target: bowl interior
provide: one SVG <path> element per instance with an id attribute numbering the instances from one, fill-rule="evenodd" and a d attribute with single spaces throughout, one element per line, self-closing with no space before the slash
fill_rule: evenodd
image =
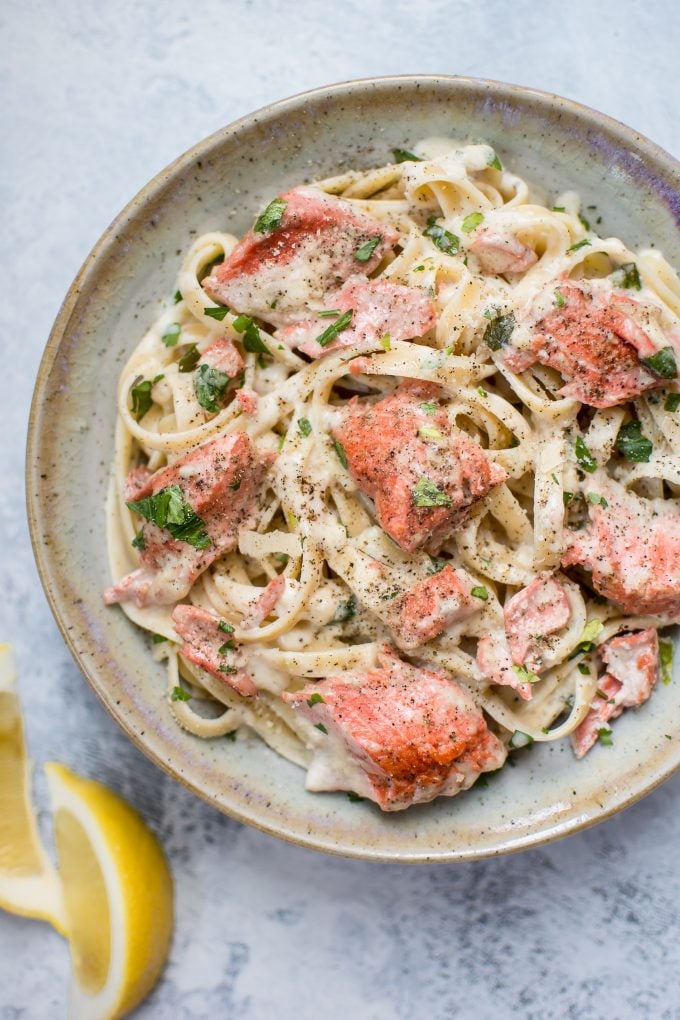
<path id="1" fill-rule="evenodd" d="M 116 382 L 123 363 L 171 293 L 182 254 L 198 233 L 217 228 L 243 233 L 262 204 L 287 187 L 355 167 L 368 167 L 389 161 L 392 147 L 408 147 L 424 136 L 443 135 L 493 144 L 504 163 L 553 197 L 566 188 L 580 191 L 585 205 L 596 205 L 602 234 L 623 237 L 631 247 L 655 244 L 673 262 L 680 263 L 680 202 L 675 161 L 627 128 L 563 99 L 505 85 L 453 78 L 389 78 L 334 86 L 288 100 L 241 120 L 196 146 L 151 182 L 118 217 L 90 255 L 64 303 L 46 350 L 35 393 L 29 439 L 27 487 L 33 541 L 43 583 L 62 631 L 90 683 L 121 726 L 157 763 L 223 811 L 274 834 L 313 848 L 355 856 L 406 861 L 466 858 L 504 852 L 566 834 L 613 812 L 646 792 L 680 765 L 680 685 L 661 686 L 641 712 L 628 712 L 616 725 L 615 746 L 595 748 L 583 763 L 576 762 L 565 742 L 516 754 L 517 765 L 464 795 L 386 816 L 367 803 L 350 803 L 344 794 L 311 795 L 304 791 L 304 773 L 256 741 L 202 741 L 178 729 L 165 703 L 165 676 L 148 654 L 148 639 L 115 608 L 104 608 L 101 594 L 109 579 L 104 539 L 104 504 L 114 434 Z"/>

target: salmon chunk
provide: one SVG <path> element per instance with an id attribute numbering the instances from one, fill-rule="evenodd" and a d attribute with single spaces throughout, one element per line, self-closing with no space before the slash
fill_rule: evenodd
<path id="1" fill-rule="evenodd" d="M 452 796 L 470 787 L 482 772 L 499 769 L 507 758 L 504 746 L 489 729 L 480 710 L 458 684 L 448 675 L 408 665 L 389 652 L 380 653 L 378 667 L 366 672 L 347 672 L 310 685 L 299 691 L 283 693 L 284 700 L 319 729 L 321 734 L 307 777 L 307 789 L 314 791 L 350 790 L 377 803 L 383 811 L 395 811 L 442 796 Z"/>
<path id="2" fill-rule="evenodd" d="M 208 672 L 231 687 L 240 695 L 251 696 L 257 693 L 256 685 L 244 665 L 243 656 L 239 649 L 230 638 L 233 629 L 213 613 L 192 605 L 180 604 L 175 607 L 172 614 L 173 623 L 178 634 L 185 643 L 181 650 L 182 656 Z"/>
<path id="3" fill-rule="evenodd" d="M 392 340 L 407 340 L 422 336 L 435 326 L 436 320 L 436 309 L 431 299 L 419 289 L 400 285 L 384 280 L 366 280 L 362 278 L 353 278 L 335 295 L 329 297 L 329 302 L 338 313 L 337 319 L 324 318 L 305 321 L 282 330 L 281 337 L 289 346 L 297 348 L 312 358 L 317 358 L 338 349 L 363 341 L 375 343 L 387 335 Z M 351 322 L 327 343 L 323 336 L 329 325 L 351 311 Z"/>
<path id="4" fill-rule="evenodd" d="M 436 552 L 451 533 L 465 522 L 471 510 L 492 488 L 505 480 L 506 472 L 488 459 L 479 444 L 450 423 L 444 410 L 432 401 L 419 401 L 413 387 L 403 384 L 392 394 L 374 403 L 362 402 L 355 398 L 346 406 L 340 425 L 333 430 L 334 438 L 344 447 L 349 469 L 360 489 L 375 501 L 376 514 L 383 529 L 408 553 L 424 548 Z"/>
<path id="5" fill-rule="evenodd" d="M 351 276 L 359 272 L 367 274 L 375 269 L 386 252 L 392 249 L 399 239 L 399 233 L 347 202 L 312 187 L 298 187 L 282 195 L 278 201 L 280 214 L 266 226 L 259 221 L 245 235 L 226 259 L 201 283 L 210 297 L 242 313 L 257 316 L 278 327 L 309 317 L 309 307 L 324 307 L 326 294 L 337 290 Z"/>
<path id="6" fill-rule="evenodd" d="M 464 574 L 447 565 L 439 572 L 417 583 L 403 595 L 395 599 L 390 605 L 389 623 L 398 645 L 405 649 L 415 648 L 437 637 L 454 623 L 478 612 L 483 603 L 472 595 L 470 583 Z"/>
<path id="7" fill-rule="evenodd" d="M 495 231 L 489 228 L 482 228 L 476 232 L 475 238 L 468 250 L 476 255 L 482 269 L 486 273 L 497 275 L 515 275 L 525 272 L 537 262 L 537 256 L 533 249 L 520 241 L 513 235 Z"/>
<path id="8" fill-rule="evenodd" d="M 175 462 L 152 475 L 140 486 L 139 470 L 135 469 L 136 492 L 134 509 L 139 513 L 143 523 L 135 543 L 140 552 L 141 566 L 105 592 L 104 599 L 107 604 L 131 601 L 141 608 L 150 605 L 168 605 L 186 596 L 197 577 L 215 560 L 236 546 L 240 528 L 252 526 L 264 470 L 264 460 L 253 449 L 247 436 L 240 433 L 233 433 L 212 440 L 194 449 Z M 167 526 L 158 526 L 158 504 L 165 502 Z"/>
<path id="9" fill-rule="evenodd" d="M 567 550 L 562 561 L 563 567 L 579 564 L 592 572 L 592 583 L 597 592 L 619 605 L 624 612 L 632 614 L 666 614 L 675 619 L 680 613 L 680 510 L 674 501 L 642 499 L 600 473 L 592 476 L 592 489 L 606 498 L 607 506 L 588 504 L 589 524 L 584 530 L 565 532 Z"/>
<path id="10" fill-rule="evenodd" d="M 508 644 L 504 637 L 499 636 L 485 635 L 479 640 L 477 650 L 477 664 L 481 672 L 491 683 L 512 688 L 523 700 L 530 700 L 532 696 L 532 684 L 527 680 L 523 680 L 514 669 L 514 665 Z"/>
<path id="11" fill-rule="evenodd" d="M 547 314 L 537 325 L 537 332 L 532 341 L 532 350 L 538 362 L 556 369 L 567 381 L 559 392 L 560 396 L 575 398 L 596 408 L 607 408 L 628 400 L 656 386 L 663 385 L 664 381 L 641 363 L 640 357 L 650 357 L 657 349 L 643 329 L 604 293 L 590 293 L 585 289 L 570 283 L 564 283 L 558 288 L 564 305 Z"/>
<path id="12" fill-rule="evenodd" d="M 609 731 L 609 723 L 629 707 L 637 707 L 649 698 L 660 674 L 658 635 L 655 628 L 649 628 L 626 636 L 613 638 L 605 643 L 599 651 L 608 671 L 598 681 L 598 691 L 585 718 L 571 735 L 572 747 L 577 758 L 582 758 L 596 742 L 602 729 Z"/>
<path id="13" fill-rule="evenodd" d="M 235 378 L 240 375 L 244 367 L 244 361 L 239 351 L 231 340 L 226 338 L 221 338 L 209 346 L 200 356 L 200 364 L 205 364 L 221 372 L 231 378 Z"/>
<path id="14" fill-rule="evenodd" d="M 543 573 L 536 576 L 532 582 L 509 599 L 504 608 L 505 628 L 513 663 L 525 666 L 537 673 L 543 666 L 547 637 L 565 627 L 570 619 L 571 612 L 565 587 L 549 573 Z"/>

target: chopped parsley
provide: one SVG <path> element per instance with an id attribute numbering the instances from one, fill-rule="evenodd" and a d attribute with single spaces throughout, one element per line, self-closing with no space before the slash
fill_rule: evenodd
<path id="1" fill-rule="evenodd" d="M 421 476 L 412 490 L 412 498 L 415 506 L 427 508 L 434 507 L 446 507 L 451 506 L 452 502 L 451 498 L 444 492 L 438 488 L 430 479 L 425 476 Z"/>
<path id="2" fill-rule="evenodd" d="M 356 595 L 351 595 L 348 599 L 340 603 L 333 617 L 331 622 L 335 624 L 347 622 L 355 617 L 357 606 Z"/>
<path id="3" fill-rule="evenodd" d="M 642 434 L 642 426 L 640 421 L 634 420 L 623 425 L 619 431 L 616 443 L 617 450 L 627 461 L 634 463 L 649 463 L 653 448 L 653 442 Z"/>
<path id="4" fill-rule="evenodd" d="M 569 505 L 574 497 L 574 493 L 569 491 L 564 490 L 563 493 L 563 503 L 565 507 Z"/>
<path id="5" fill-rule="evenodd" d="M 578 218 L 585 230 L 589 231 L 591 230 L 591 226 L 588 220 L 579 212 Z"/>
<path id="6" fill-rule="evenodd" d="M 598 466 L 596 459 L 590 453 L 583 439 L 579 436 L 576 440 L 575 445 L 575 453 L 577 462 L 579 466 L 584 472 L 589 473 L 595 472 Z"/>
<path id="7" fill-rule="evenodd" d="M 181 331 L 181 327 L 180 324 L 175 322 L 169 325 L 162 334 L 161 338 L 164 345 L 169 348 L 176 346 L 178 342 Z"/>
<path id="8" fill-rule="evenodd" d="M 258 328 L 249 316 L 241 314 L 234 319 L 232 326 L 237 332 L 242 334 L 242 341 L 244 348 L 247 352 L 270 355 L 270 351 L 261 339 L 260 332 Z"/>
<path id="9" fill-rule="evenodd" d="M 223 673 L 227 675 L 235 675 L 238 671 L 236 668 L 223 662 L 218 668 L 218 671 Z"/>
<path id="10" fill-rule="evenodd" d="M 500 314 L 491 319 L 484 332 L 483 339 L 491 350 L 496 351 L 507 345 L 511 338 L 515 325 L 515 315 L 511 312 L 506 314 Z"/>
<path id="11" fill-rule="evenodd" d="M 588 502 L 592 505 L 600 505 L 604 508 L 608 507 L 608 503 L 606 499 L 601 495 L 597 493 L 593 492 L 589 492 L 586 497 Z"/>
<path id="12" fill-rule="evenodd" d="M 648 367 L 657 375 L 663 378 L 676 378 L 678 373 L 675 355 L 672 347 L 665 347 L 650 357 L 641 359 L 642 363 Z"/>
<path id="13" fill-rule="evenodd" d="M 556 290 L 554 293 L 555 304 L 557 308 L 562 308 L 566 305 L 566 300 L 560 290 Z"/>
<path id="14" fill-rule="evenodd" d="M 316 728 L 326 735 L 328 734 L 328 731 L 326 727 L 321 723 L 316 723 L 318 724 L 314 724 Z"/>
<path id="15" fill-rule="evenodd" d="M 421 410 L 428 416 L 434 414 L 439 408 L 438 403 L 434 402 L 424 402 L 419 405 Z"/>
<path id="16" fill-rule="evenodd" d="M 602 727 L 597 730 L 597 735 L 599 743 L 605 746 L 613 746 L 613 740 L 612 736 L 611 729 L 607 727 Z"/>
<path id="17" fill-rule="evenodd" d="M 569 252 L 577 251 L 586 246 L 589 246 L 593 243 L 588 239 L 584 239 L 571 245 L 567 250 Z"/>
<path id="18" fill-rule="evenodd" d="M 290 559 L 289 554 L 283 553 L 275 553 L 274 558 L 278 563 L 285 567 L 288 563 Z"/>
<path id="19" fill-rule="evenodd" d="M 432 575 L 438 573 L 446 567 L 448 562 L 447 560 L 441 557 L 434 557 L 430 556 L 430 564 L 428 567 L 428 574 Z"/>
<path id="20" fill-rule="evenodd" d="M 488 394 L 486 390 L 482 386 L 478 386 L 476 389 L 479 396 L 483 398 L 487 397 Z"/>
<path id="21" fill-rule="evenodd" d="M 307 437 L 312 433 L 313 429 L 310 421 L 305 417 L 304 417 L 297 420 L 298 429 L 301 435 Z"/>
<path id="22" fill-rule="evenodd" d="M 502 167 L 501 163 L 496 153 L 494 151 L 492 156 L 487 162 L 487 166 L 495 169 L 501 171 Z"/>
<path id="23" fill-rule="evenodd" d="M 461 226 L 461 229 L 466 233 L 470 233 L 482 223 L 484 219 L 484 215 L 480 212 L 474 212 L 465 217 Z"/>
<path id="24" fill-rule="evenodd" d="M 382 235 L 376 235 L 370 239 L 356 250 L 354 253 L 354 258 L 360 262 L 368 262 L 371 258 L 382 239 Z"/>
<path id="25" fill-rule="evenodd" d="M 333 443 L 336 454 L 343 468 L 348 469 L 348 463 L 346 453 L 344 447 L 338 440 L 334 438 Z"/>
<path id="26" fill-rule="evenodd" d="M 229 308 L 225 306 L 217 306 L 215 307 L 208 307 L 204 308 L 204 315 L 220 321 L 224 320 L 229 311 Z"/>
<path id="27" fill-rule="evenodd" d="M 422 438 L 437 441 L 444 438 L 443 434 L 436 428 L 429 426 L 421 426 L 418 430 L 418 435 Z"/>
<path id="28" fill-rule="evenodd" d="M 200 359 L 200 354 L 196 345 L 193 344 L 187 348 L 185 352 L 179 360 L 178 365 L 179 372 L 184 373 L 192 372 L 196 367 Z"/>
<path id="29" fill-rule="evenodd" d="M 176 304 L 180 302 L 183 298 L 182 294 L 178 289 L 173 296 L 173 300 L 174 304 Z"/>
<path id="30" fill-rule="evenodd" d="M 629 289 L 641 290 L 642 284 L 637 265 L 633 262 L 622 264 L 612 274 L 612 279 L 616 286 Z"/>
<path id="31" fill-rule="evenodd" d="M 271 201 L 262 213 L 258 217 L 253 228 L 256 233 L 265 233 L 270 232 L 279 227 L 287 205 L 286 201 L 278 197 Z"/>
<path id="32" fill-rule="evenodd" d="M 484 601 L 488 601 L 488 592 L 486 586 L 474 586 L 471 590 L 471 594 L 475 597 Z"/>
<path id="33" fill-rule="evenodd" d="M 144 534 L 144 530 L 142 527 L 133 539 L 131 543 L 132 547 L 144 551 L 146 548 L 146 543 Z"/>
<path id="34" fill-rule="evenodd" d="M 317 317 L 326 318 L 335 317 L 341 314 L 339 309 L 330 309 L 326 310 L 320 310 L 316 312 Z"/>
<path id="35" fill-rule="evenodd" d="M 167 642 L 169 640 L 164 635 L 156 633 L 152 634 L 152 640 L 153 644 L 159 644 Z"/>
<path id="36" fill-rule="evenodd" d="M 582 662 L 578 663 L 578 669 L 581 674 L 586 675 L 590 675 L 591 671 L 588 665 Z"/>
<path id="37" fill-rule="evenodd" d="M 224 400 L 230 381 L 230 377 L 217 369 L 205 364 L 200 364 L 194 382 L 195 393 L 199 404 L 209 412 L 216 413 L 221 410 L 221 404 Z"/>
<path id="38" fill-rule="evenodd" d="M 425 236 L 431 239 L 438 249 L 447 254 L 453 255 L 458 253 L 460 249 L 460 238 L 437 223 L 437 218 L 432 216 L 427 219 L 427 227 L 423 232 Z"/>
<path id="39" fill-rule="evenodd" d="M 660 669 L 662 682 L 667 685 L 672 681 L 674 647 L 672 642 L 666 641 L 659 641 L 659 651 Z"/>
<path id="40" fill-rule="evenodd" d="M 143 380 L 141 376 L 136 379 L 130 389 L 131 403 L 131 410 L 137 421 L 141 420 L 151 407 L 153 402 L 151 395 L 152 384 L 151 380 Z"/>
<path id="41" fill-rule="evenodd" d="M 599 636 L 603 629 L 604 625 L 602 621 L 598 619 L 592 619 L 586 624 L 576 647 L 569 658 L 572 659 L 578 655 L 592 652 L 595 648 L 595 639 Z"/>
<path id="42" fill-rule="evenodd" d="M 348 800 L 352 803 L 362 802 L 366 799 L 357 794 L 353 791 L 348 791 L 347 796 Z"/>
<path id="43" fill-rule="evenodd" d="M 540 681 L 541 677 L 524 665 L 513 665 L 512 668 L 519 679 L 523 682 L 527 682 L 533 684 Z"/>
<path id="44" fill-rule="evenodd" d="M 224 655 L 231 651 L 235 650 L 235 645 L 233 640 L 226 640 L 218 649 L 218 655 Z"/>
<path id="45" fill-rule="evenodd" d="M 566 212 L 566 207 L 562 206 L 553 206 L 551 211 L 563 213 Z"/>
<path id="46" fill-rule="evenodd" d="M 321 703 L 325 703 L 325 700 L 321 694 L 315 691 L 307 700 L 308 707 L 311 707 L 316 704 Z"/>
<path id="47" fill-rule="evenodd" d="M 168 530 L 175 539 L 185 542 L 201 550 L 213 545 L 206 531 L 204 522 L 184 499 L 181 489 L 177 484 L 162 489 L 157 493 L 140 500 L 127 502 L 128 508 L 161 528 Z"/>
<path id="48" fill-rule="evenodd" d="M 335 340 L 340 333 L 348 327 L 351 323 L 353 315 L 353 309 L 349 309 L 317 337 L 316 341 L 320 346 L 325 347 Z"/>
<path id="49" fill-rule="evenodd" d="M 395 163 L 399 164 L 408 161 L 415 161 L 413 162 L 423 161 L 423 157 L 418 156 L 410 150 L 402 148 L 396 148 L 392 150 Z"/>
<path id="50" fill-rule="evenodd" d="M 220 620 L 218 624 L 218 631 L 229 634 L 233 634 L 235 628 L 230 624 L 224 620 Z"/>
<path id="51" fill-rule="evenodd" d="M 675 412 L 680 406 L 680 393 L 672 392 L 667 394 L 664 404 L 664 410 L 671 412 Z"/>
<path id="52" fill-rule="evenodd" d="M 171 700 L 175 702 L 178 701 L 186 701 L 191 700 L 192 696 L 190 693 L 180 686 L 174 686 L 171 695 Z"/>
<path id="53" fill-rule="evenodd" d="M 381 347 L 386 351 L 390 351 L 392 349 L 391 344 L 391 337 L 390 333 L 385 333 L 379 342 Z"/>

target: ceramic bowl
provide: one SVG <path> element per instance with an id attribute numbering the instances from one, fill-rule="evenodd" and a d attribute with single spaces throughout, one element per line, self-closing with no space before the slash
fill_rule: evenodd
<path id="1" fill-rule="evenodd" d="M 614 747 L 595 747 L 584 762 L 577 763 L 565 741 L 516 754 L 517 765 L 463 795 L 386 816 L 368 803 L 351 803 L 345 794 L 307 794 L 303 772 L 276 755 L 255 738 L 237 742 L 200 740 L 179 729 L 166 705 L 164 672 L 149 656 L 147 636 L 130 623 L 118 608 L 104 608 L 101 593 L 110 580 L 104 541 L 104 504 L 114 435 L 114 391 L 121 368 L 173 286 L 180 256 L 197 233 L 217 228 L 242 234 L 266 199 L 297 183 L 328 176 L 350 167 L 366 168 L 388 162 L 391 148 L 408 146 L 424 136 L 445 135 L 492 144 L 505 164 L 554 196 L 572 187 L 602 216 L 602 232 L 624 238 L 632 248 L 653 243 L 680 265 L 678 163 L 648 140 L 601 114 L 556 96 L 505 84 L 450 77 L 416 76 L 366 80 L 325 87 L 275 104 L 242 119 L 195 146 L 150 182 L 115 220 L 90 254 L 69 292 L 52 331 L 38 375 L 29 432 L 27 487 L 32 538 L 40 575 L 57 622 L 83 673 L 119 725 L 152 760 L 218 809 L 271 834 L 311 848 L 349 856 L 405 862 L 475 858 L 533 846 L 579 830 L 631 804 L 680 766 L 680 682 L 660 687 L 640 711 L 626 713 L 617 723 Z"/>

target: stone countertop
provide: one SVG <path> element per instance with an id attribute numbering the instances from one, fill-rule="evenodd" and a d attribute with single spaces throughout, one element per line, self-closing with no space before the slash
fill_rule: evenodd
<path id="1" fill-rule="evenodd" d="M 139 1017 L 330 1020 L 351 1016 L 366 1020 L 544 1018 L 669 1020 L 680 1015 L 680 775 L 609 822 L 554 845 L 502 859 L 451 866 L 378 865 L 325 857 L 274 840 L 218 814 L 156 769 L 129 743 L 86 686 L 59 637 L 34 569 L 23 505 L 23 448 L 33 382 L 47 334 L 67 288 L 92 244 L 122 206 L 155 173 L 197 140 L 253 108 L 304 89 L 342 79 L 403 72 L 459 73 L 515 82 L 567 95 L 619 118 L 680 156 L 676 66 L 680 8 L 674 1 L 572 0 L 570 4 L 524 0 L 348 0 L 340 7 L 313 0 L 204 0 L 198 5 L 175 0 L 125 0 L 105 5 L 76 0 L 5 0 L 1 10 L 4 159 L 0 162 L 3 273 L 1 402 L 7 435 L 0 449 L 1 637 L 16 644 L 30 748 L 38 766 L 52 758 L 109 784 L 135 803 L 158 832 L 171 858 L 177 886 L 177 931 L 168 970 L 153 995 L 138 1011 Z M 0 1018 L 55 1019 L 65 1014 L 69 965 L 66 944 L 41 923 L 0 915 Z M 37 800 L 45 805 L 45 783 L 38 771 Z"/>

